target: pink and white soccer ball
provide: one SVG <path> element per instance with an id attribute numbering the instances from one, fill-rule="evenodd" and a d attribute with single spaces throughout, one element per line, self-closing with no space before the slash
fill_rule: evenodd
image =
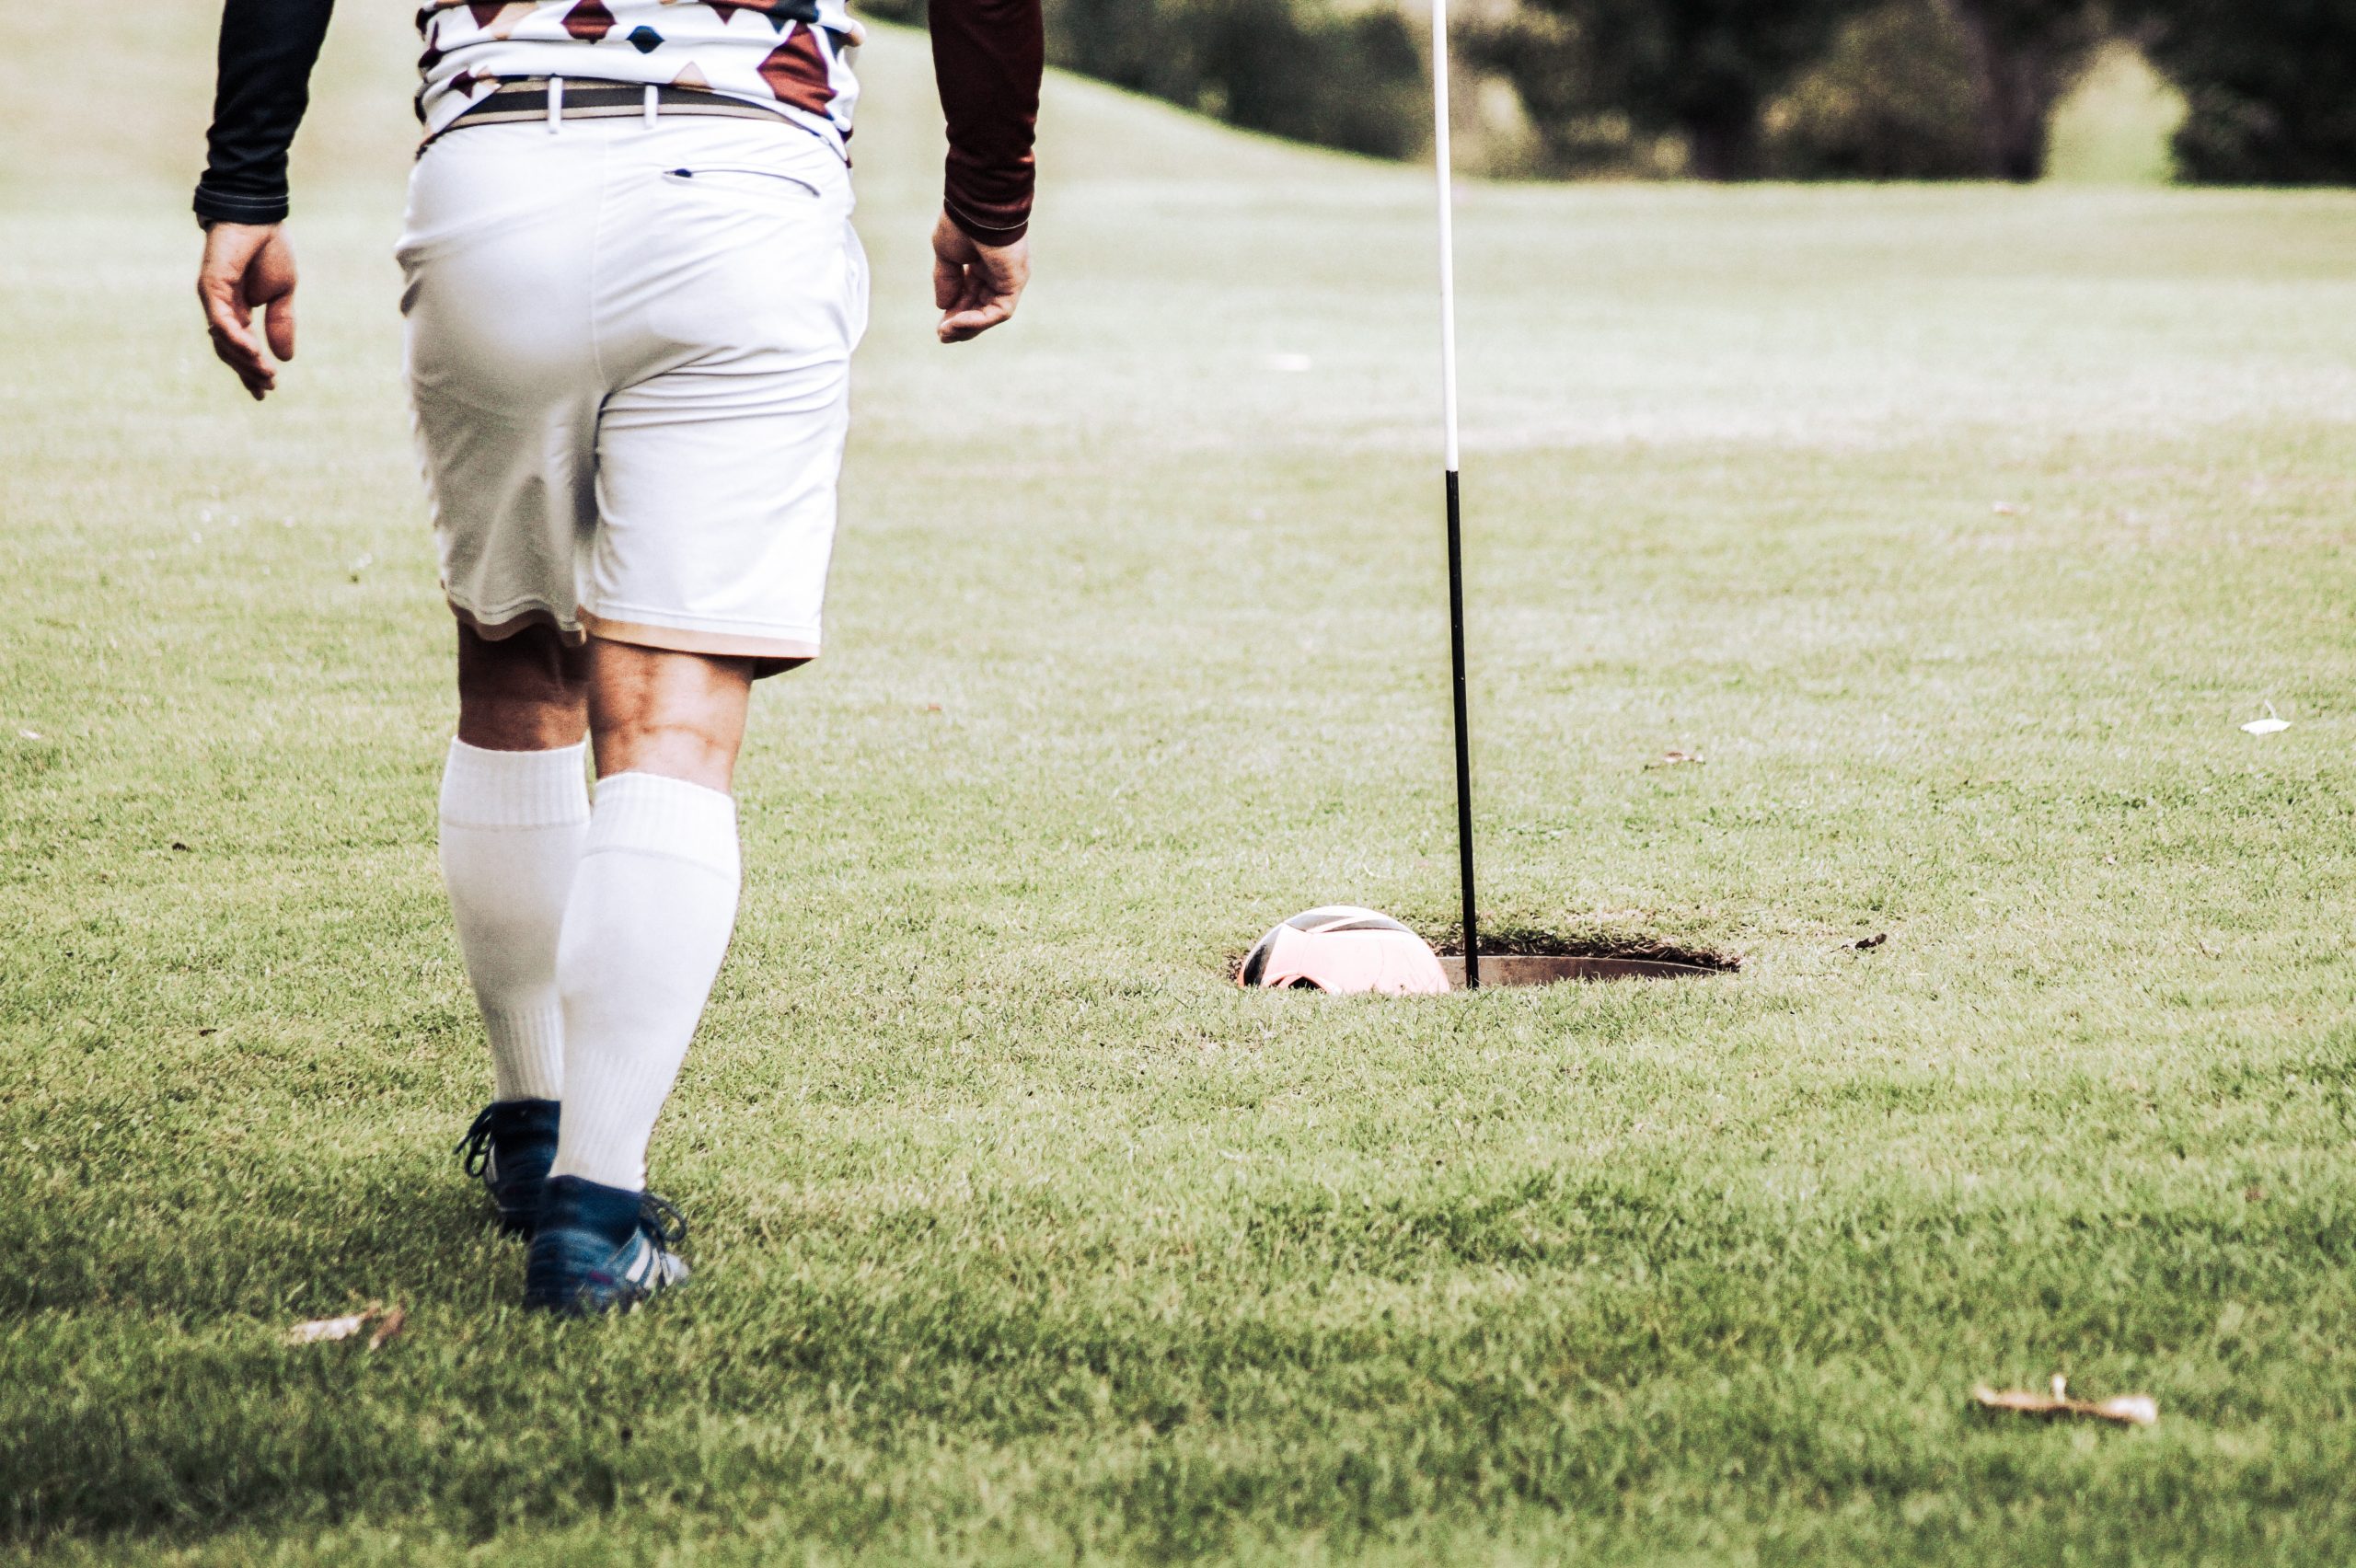
<path id="1" fill-rule="evenodd" d="M 1263 936 L 1247 955 L 1238 979 L 1245 988 L 1308 987 L 1338 994 L 1423 995 L 1446 993 L 1450 987 L 1431 947 L 1407 927 L 1378 911 L 1356 906 L 1334 905 L 1318 907 L 1289 918 Z"/>

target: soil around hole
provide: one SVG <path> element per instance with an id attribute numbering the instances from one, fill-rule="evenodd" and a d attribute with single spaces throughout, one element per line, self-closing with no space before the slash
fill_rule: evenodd
<path id="1" fill-rule="evenodd" d="M 1687 980 L 1717 978 L 1726 972 L 1649 959 L 1484 953 L 1479 973 L 1483 988 L 1544 986 L 1567 982 L 1589 983 L 1642 980 Z M 1451 990 L 1467 990 L 1465 962 L 1461 956 L 1443 956 L 1438 961 Z"/>
<path id="2" fill-rule="evenodd" d="M 1742 967 L 1743 956 L 1637 936 L 1615 937 L 1601 935 L 1566 936 L 1535 928 L 1507 928 L 1483 930 L 1480 948 L 1484 962 L 1493 957 L 1533 956 L 1632 961 L 1718 973 L 1736 973 Z M 1454 932 L 1437 940 L 1425 933 L 1441 958 L 1462 961 L 1462 945 Z"/>

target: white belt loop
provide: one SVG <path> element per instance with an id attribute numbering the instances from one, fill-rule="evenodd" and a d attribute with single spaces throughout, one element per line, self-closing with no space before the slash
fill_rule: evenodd
<path id="1" fill-rule="evenodd" d="M 643 92 L 643 115 L 645 127 L 653 129 L 657 122 L 658 88 L 655 84 L 650 83 L 645 85 Z"/>
<path id="2" fill-rule="evenodd" d="M 548 85 L 548 129 L 552 133 L 558 133 L 561 128 L 563 96 L 563 78 L 551 75 Z"/>

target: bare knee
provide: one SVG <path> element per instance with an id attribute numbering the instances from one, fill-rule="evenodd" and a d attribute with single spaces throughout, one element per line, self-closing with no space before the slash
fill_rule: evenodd
<path id="1" fill-rule="evenodd" d="M 690 653 L 599 640 L 590 645 L 588 663 L 589 713 L 598 776 L 633 771 L 655 773 L 727 792 L 744 732 L 755 668 L 753 660 Z"/>
<path id="2" fill-rule="evenodd" d="M 493 750 L 544 750 L 578 744 L 587 729 L 585 651 L 566 645 L 552 628 L 537 625 L 494 640 L 462 624 L 458 629 L 459 739 L 468 744 Z"/>

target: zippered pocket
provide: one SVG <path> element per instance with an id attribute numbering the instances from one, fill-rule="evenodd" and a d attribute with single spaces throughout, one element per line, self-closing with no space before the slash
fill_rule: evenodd
<path id="1" fill-rule="evenodd" d="M 662 171 L 665 179 L 677 183 L 707 183 L 715 188 L 756 189 L 780 186 L 795 189 L 814 199 L 823 195 L 815 185 L 796 176 L 777 170 L 745 166 L 706 166 L 694 167 L 682 167 Z M 761 185 L 748 186 L 744 181 L 759 181 Z"/>

